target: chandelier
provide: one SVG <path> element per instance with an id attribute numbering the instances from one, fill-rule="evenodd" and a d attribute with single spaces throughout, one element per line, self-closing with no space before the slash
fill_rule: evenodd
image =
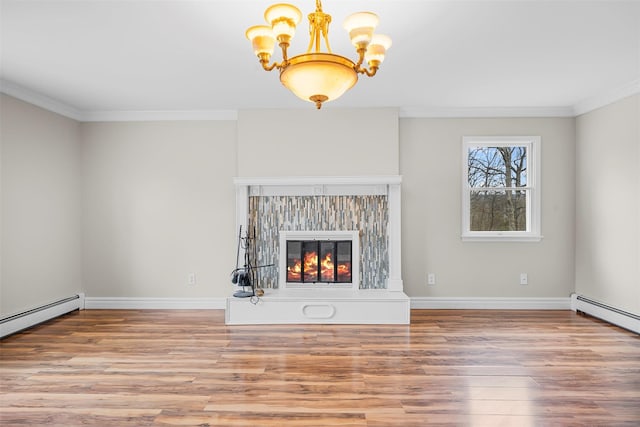
<path id="1" fill-rule="evenodd" d="M 365 74 L 370 77 L 374 76 L 384 59 L 386 51 L 391 45 L 391 39 L 387 36 L 373 33 L 378 23 L 378 16 L 370 12 L 358 12 L 347 17 L 343 25 L 348 32 L 352 43 L 355 47 L 358 55 L 357 62 L 331 52 L 328 37 L 328 33 L 331 16 L 323 12 L 320 0 L 316 0 L 316 11 L 308 15 L 310 39 L 306 53 L 289 58 L 288 49 L 297 25 L 301 21 L 302 15 L 299 9 L 293 5 L 281 3 L 268 7 L 264 14 L 267 25 L 251 26 L 246 32 L 246 37 L 251 41 L 253 49 L 264 70 L 269 71 L 279 69 L 281 83 L 301 99 L 315 103 L 317 109 L 320 109 L 323 103 L 337 99 L 356 84 L 359 74 Z M 282 61 L 269 64 L 273 53 L 276 40 L 282 51 Z M 325 42 L 326 52 L 321 51 L 321 40 Z M 363 66 L 365 60 L 368 66 Z"/>

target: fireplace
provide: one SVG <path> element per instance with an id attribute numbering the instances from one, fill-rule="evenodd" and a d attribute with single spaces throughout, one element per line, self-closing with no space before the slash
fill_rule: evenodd
<path id="1" fill-rule="evenodd" d="M 323 288 L 340 289 L 344 288 L 353 289 L 358 287 L 359 279 L 359 235 L 357 231 L 280 231 L 280 281 L 284 288 Z"/>
<path id="2" fill-rule="evenodd" d="M 251 300 L 231 297 L 227 298 L 225 320 L 227 324 L 365 323 L 382 324 L 409 324 L 410 300 L 403 290 L 401 271 L 401 176 L 353 176 L 349 177 L 250 177 L 236 178 L 236 228 L 256 230 L 256 264 L 276 264 L 277 268 L 261 268 L 258 282 L 265 294 Z M 305 253 L 308 259 L 304 267 Z"/>

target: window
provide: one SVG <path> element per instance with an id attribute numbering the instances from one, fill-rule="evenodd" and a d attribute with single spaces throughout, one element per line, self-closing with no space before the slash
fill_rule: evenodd
<path id="1" fill-rule="evenodd" d="M 540 137 L 516 137 L 463 137 L 462 238 L 465 241 L 541 241 L 540 228 L 540 164 Z"/>

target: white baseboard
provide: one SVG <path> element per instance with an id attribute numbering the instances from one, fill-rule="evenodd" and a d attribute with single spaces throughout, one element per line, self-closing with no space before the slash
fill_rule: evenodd
<path id="1" fill-rule="evenodd" d="M 88 309 L 225 309 L 226 305 L 226 298 L 156 298 L 134 297 L 85 297 L 85 308 Z"/>
<path id="2" fill-rule="evenodd" d="M 605 321 L 636 333 L 640 334 L 640 316 L 618 309 L 590 299 L 584 296 L 576 294 L 572 294 L 571 299 L 571 309 L 575 311 L 582 312 Z"/>
<path id="3" fill-rule="evenodd" d="M 23 313 L 16 314 L 0 320 L 0 338 L 4 337 L 60 316 L 75 310 L 84 309 L 85 297 L 83 292 L 74 296 L 67 298 L 29 310 Z"/>
<path id="4" fill-rule="evenodd" d="M 504 309 L 508 310 L 517 309 L 527 310 L 531 309 L 542 310 L 569 310 L 571 307 L 571 302 L 569 297 L 565 298 L 516 298 L 502 297 L 498 298 L 482 297 L 411 297 L 411 309 Z"/>
<path id="5" fill-rule="evenodd" d="M 536 309 L 567 310 L 571 309 L 571 298 L 491 298 L 469 297 L 410 297 L 410 305 L 412 309 Z M 133 297 L 84 297 L 84 304 L 87 309 L 226 309 L 226 298 L 155 298 Z"/>

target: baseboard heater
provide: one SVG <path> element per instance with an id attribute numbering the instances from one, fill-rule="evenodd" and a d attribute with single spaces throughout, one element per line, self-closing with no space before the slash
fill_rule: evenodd
<path id="1" fill-rule="evenodd" d="M 78 309 L 84 309 L 84 294 L 79 294 L 56 301 L 21 313 L 16 314 L 0 319 L 0 339 L 17 332 Z"/>
<path id="2" fill-rule="evenodd" d="M 577 312 L 582 312 L 636 333 L 640 334 L 640 316 L 619 309 L 590 299 L 580 295 L 574 294 L 572 296 L 572 309 Z"/>

